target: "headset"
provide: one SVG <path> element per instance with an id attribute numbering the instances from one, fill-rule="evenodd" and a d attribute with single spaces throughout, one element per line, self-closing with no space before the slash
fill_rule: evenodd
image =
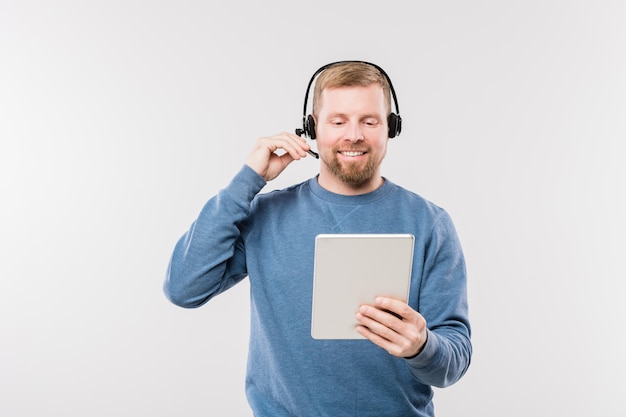
<path id="1" fill-rule="evenodd" d="M 389 129 L 388 134 L 389 138 L 394 138 L 400 134 L 402 126 L 402 120 L 400 114 L 397 97 L 391 79 L 383 69 L 377 65 L 369 62 L 355 60 L 357 61 L 338 61 L 327 64 L 319 68 L 312 76 L 308 84 L 305 96 L 303 110 L 302 129 L 298 128 L 294 131 L 297 135 L 301 136 L 305 135 L 314 141 L 316 138 L 314 117 L 311 114 L 307 115 L 307 109 L 309 93 L 312 85 L 317 76 L 326 69 L 337 64 L 352 63 L 361 63 L 369 65 L 378 70 L 386 79 L 388 83 L 396 112 L 391 112 L 387 119 Z M 318 158 L 317 154 L 313 154 Z"/>

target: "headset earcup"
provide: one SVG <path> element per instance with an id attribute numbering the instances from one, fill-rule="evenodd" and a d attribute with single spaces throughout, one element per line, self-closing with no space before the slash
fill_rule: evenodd
<path id="1" fill-rule="evenodd" d="M 309 138 L 313 140 L 316 139 L 315 127 L 315 123 L 314 119 L 312 115 L 308 115 L 306 121 L 304 128 L 305 132 L 309 137 Z"/>
<path id="2" fill-rule="evenodd" d="M 390 113 L 389 117 L 388 118 L 388 126 L 389 130 L 388 134 L 389 138 L 393 138 L 399 135 L 401 131 L 402 120 L 400 116 L 394 113 Z"/>

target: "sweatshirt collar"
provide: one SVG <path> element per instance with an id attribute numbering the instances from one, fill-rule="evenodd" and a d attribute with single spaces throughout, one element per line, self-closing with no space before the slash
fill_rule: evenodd
<path id="1" fill-rule="evenodd" d="M 345 205 L 362 205 L 371 203 L 379 200 L 383 198 L 392 191 L 395 185 L 385 177 L 383 177 L 383 183 L 380 187 L 373 191 L 368 193 L 352 196 L 334 193 L 322 188 L 319 184 L 317 175 L 306 182 L 314 195 L 321 199 L 334 204 Z"/>

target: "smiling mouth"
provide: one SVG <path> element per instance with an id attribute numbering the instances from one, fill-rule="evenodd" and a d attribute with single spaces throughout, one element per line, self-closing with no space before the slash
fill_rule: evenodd
<path id="1" fill-rule="evenodd" d="M 343 155 L 344 156 L 350 157 L 354 157 L 361 156 L 365 154 L 365 152 L 361 151 L 340 151 L 339 153 Z"/>

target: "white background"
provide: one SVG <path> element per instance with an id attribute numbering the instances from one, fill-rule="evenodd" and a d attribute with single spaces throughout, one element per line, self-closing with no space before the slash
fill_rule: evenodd
<path id="1" fill-rule="evenodd" d="M 388 71 L 397 91 L 404 124 L 402 135 L 390 142 L 383 175 L 446 208 L 454 219 L 466 253 L 475 354 L 468 374 L 457 385 L 436 392 L 437 416 L 619 416 L 626 407 L 622 377 L 626 372 L 624 330 L 626 173 L 623 143 L 626 138 L 626 4 L 621 1 L 314 1 L 67 1 L 0 0 L 0 415 L 9 417 L 62 416 L 250 416 L 243 389 L 248 335 L 248 285 L 246 281 L 197 310 L 183 310 L 168 303 L 160 290 L 171 250 L 206 201 L 237 172 L 257 137 L 299 127 L 305 87 L 316 68 L 339 59 L 367 59 Z M 278 188 L 315 175 L 318 161 L 309 158 L 291 167 L 269 187 Z"/>

